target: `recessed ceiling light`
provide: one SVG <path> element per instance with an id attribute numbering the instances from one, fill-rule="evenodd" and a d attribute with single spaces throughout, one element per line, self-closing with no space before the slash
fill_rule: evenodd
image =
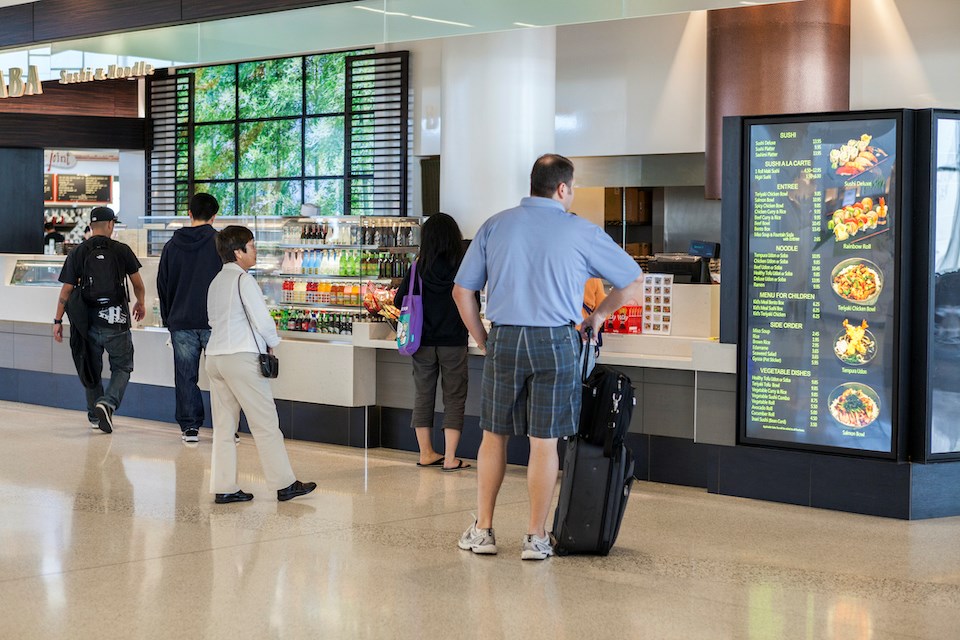
<path id="1" fill-rule="evenodd" d="M 469 24 L 459 22 L 437 19 L 421 16 L 414 15 L 410 15 L 411 18 L 414 19 L 456 26 L 460 26 L 470 28 L 474 26 Z"/>

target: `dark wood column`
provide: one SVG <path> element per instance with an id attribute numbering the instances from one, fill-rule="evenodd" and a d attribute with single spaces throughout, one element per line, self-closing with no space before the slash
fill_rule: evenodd
<path id="1" fill-rule="evenodd" d="M 19 253 L 34 254 L 41 252 L 43 241 L 43 149 L 3 148 L 0 152 L 0 231 L 0 253 Z"/>
<path id="2" fill-rule="evenodd" d="M 721 196 L 722 139 L 723 116 L 842 111 L 849 110 L 850 56 L 850 0 L 804 0 L 795 2 L 709 11 L 707 45 L 706 198 L 717 199 Z"/>

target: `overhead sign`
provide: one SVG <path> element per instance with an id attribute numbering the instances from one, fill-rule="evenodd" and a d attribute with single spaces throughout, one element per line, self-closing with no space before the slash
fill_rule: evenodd
<path id="1" fill-rule="evenodd" d="M 142 61 L 130 66 L 111 65 L 92 70 L 88 67 L 77 72 L 71 72 L 64 70 L 60 72 L 59 84 L 70 84 L 115 79 L 145 77 L 154 74 L 155 70 L 152 65 Z"/>
<path id="2" fill-rule="evenodd" d="M 37 66 L 29 65 L 26 75 L 26 79 L 24 79 L 24 71 L 20 68 L 14 67 L 9 69 L 7 74 L 9 80 L 8 82 L 1 68 L 0 71 L 0 98 L 19 97 L 26 95 L 38 95 L 43 93 L 42 87 Z"/>

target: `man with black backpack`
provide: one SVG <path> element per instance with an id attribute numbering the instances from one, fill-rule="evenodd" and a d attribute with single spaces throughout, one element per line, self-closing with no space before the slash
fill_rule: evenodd
<path id="1" fill-rule="evenodd" d="M 90 214 L 91 237 L 68 254 L 59 278 L 63 283 L 54 320 L 54 340 L 62 342 L 62 318 L 69 305 L 72 329 L 87 323 L 85 341 L 71 341 L 71 348 L 86 350 L 74 356 L 86 392 L 88 419 L 92 427 L 107 433 L 113 432 L 112 415 L 120 405 L 133 368 L 133 347 L 130 325 L 129 294 L 125 278 L 130 277 L 136 299 L 131 313 L 137 321 L 144 317 L 145 288 L 139 272 L 141 265 L 133 252 L 127 245 L 111 239 L 117 219 L 113 210 L 108 207 L 95 207 Z M 109 384 L 104 391 L 101 375 L 103 351 L 108 353 L 111 373 Z M 73 314 L 82 314 L 85 308 L 84 318 L 75 318 Z M 88 371 L 81 371 L 81 360 L 85 365 Z"/>

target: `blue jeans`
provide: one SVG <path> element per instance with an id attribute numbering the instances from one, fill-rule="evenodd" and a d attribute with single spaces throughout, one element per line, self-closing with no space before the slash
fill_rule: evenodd
<path id="1" fill-rule="evenodd" d="M 96 422 L 97 418 L 94 409 L 97 402 L 103 402 L 113 410 L 119 408 L 133 369 L 134 351 L 131 332 L 127 329 L 121 330 L 110 327 L 93 325 L 89 329 L 88 334 L 89 348 L 94 372 L 98 383 L 94 389 L 85 389 L 87 402 L 88 418 L 91 422 Z M 108 353 L 109 364 L 111 373 L 109 383 L 105 392 L 102 383 L 103 351 Z"/>
<path id="2" fill-rule="evenodd" d="M 176 419 L 182 431 L 190 429 L 200 429 L 203 425 L 205 413 L 201 392 L 198 386 L 200 356 L 210 338 L 210 330 L 198 330 L 189 329 L 170 331 L 174 354 L 176 401 Z"/>

